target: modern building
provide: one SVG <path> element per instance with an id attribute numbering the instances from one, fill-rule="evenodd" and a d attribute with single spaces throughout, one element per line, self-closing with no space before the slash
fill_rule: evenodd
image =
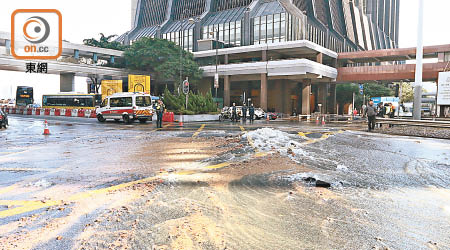
<path id="1" fill-rule="evenodd" d="M 399 20 L 399 0 L 173 0 L 133 0 L 132 30 L 119 37 L 118 42 L 131 43 L 143 37 L 155 37 L 167 39 L 192 52 L 205 68 L 205 89 L 211 89 L 215 70 L 215 55 L 214 50 L 216 36 L 221 44 L 218 72 L 221 79 L 218 97 L 224 98 L 224 106 L 240 100 L 232 93 L 245 91 L 253 100 L 258 99 L 262 108 L 290 114 L 295 109 L 300 110 L 318 111 L 318 107 L 331 106 L 317 101 L 332 96 L 334 87 L 330 87 L 336 77 L 335 72 L 337 53 L 362 50 L 398 48 Z M 267 90 L 277 86 L 286 90 L 282 96 L 273 95 Z M 305 109 L 306 101 L 300 99 L 311 99 L 306 94 L 305 86 L 309 86 L 313 101 L 308 102 L 311 107 Z M 288 100 L 278 104 L 273 103 L 276 98 Z M 302 60 L 303 69 L 299 69 L 297 60 Z M 269 68 L 282 69 L 275 73 Z M 244 64 L 246 68 L 236 74 Z M 334 112 L 333 109 L 325 109 L 326 112 Z M 253 67 L 257 70 L 245 72 Z M 322 92 L 322 98 L 317 96 Z"/>

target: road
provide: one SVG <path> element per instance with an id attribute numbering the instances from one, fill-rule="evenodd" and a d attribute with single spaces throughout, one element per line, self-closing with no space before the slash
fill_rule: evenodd
<path id="1" fill-rule="evenodd" d="M 51 136 L 43 136 L 43 122 L 41 118 L 10 116 L 10 128 L 0 131 L 0 249 L 450 249 L 450 141 L 410 137 L 392 136 L 365 132 L 356 128 L 339 125 L 316 126 L 291 122 L 273 122 L 259 121 L 252 125 L 213 122 L 188 124 L 181 128 L 178 124 L 166 124 L 159 130 L 152 124 L 126 124 L 111 122 L 101 124 L 89 119 L 52 118 L 49 122 Z M 331 184 L 330 188 L 315 187 L 321 181 Z"/>

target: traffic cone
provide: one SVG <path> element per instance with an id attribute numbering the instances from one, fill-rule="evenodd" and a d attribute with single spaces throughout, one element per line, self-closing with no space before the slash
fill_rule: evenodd
<path id="1" fill-rule="evenodd" d="M 181 113 L 180 117 L 179 126 L 182 127 L 184 126 L 183 121 L 183 116 Z"/>
<path id="2" fill-rule="evenodd" d="M 319 125 L 319 117 L 317 115 L 316 120 L 316 125 Z"/>
<path id="3" fill-rule="evenodd" d="M 326 125 L 325 118 L 324 116 L 322 119 L 322 126 L 325 126 Z"/>
<path id="4" fill-rule="evenodd" d="M 270 121 L 269 114 L 266 114 L 266 121 Z"/>
<path id="5" fill-rule="evenodd" d="M 48 124 L 47 120 L 45 120 L 44 125 L 44 131 L 43 135 L 50 135 L 50 130 L 49 132 Z"/>

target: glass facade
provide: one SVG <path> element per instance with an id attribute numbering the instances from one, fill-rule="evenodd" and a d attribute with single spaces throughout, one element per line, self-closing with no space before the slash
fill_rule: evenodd
<path id="1" fill-rule="evenodd" d="M 261 16 L 253 18 L 253 38 L 254 44 L 274 43 L 279 42 L 283 42 L 289 40 L 291 40 L 286 37 L 288 28 L 293 26 L 292 21 L 293 20 L 291 15 L 284 13 L 277 13 L 277 14 Z"/>
<path id="2" fill-rule="evenodd" d="M 216 33 L 219 32 L 219 41 L 223 41 L 226 45 L 227 44 L 235 46 L 241 46 L 242 21 L 238 21 L 230 22 L 219 24 L 213 25 L 209 25 L 202 28 L 202 39 L 215 39 Z"/>
<path id="3" fill-rule="evenodd" d="M 173 32 L 162 34 L 162 38 L 173 42 L 179 46 L 184 47 L 182 48 L 191 52 L 193 51 L 194 43 L 194 30 L 192 29 L 188 29 L 188 30 Z"/>

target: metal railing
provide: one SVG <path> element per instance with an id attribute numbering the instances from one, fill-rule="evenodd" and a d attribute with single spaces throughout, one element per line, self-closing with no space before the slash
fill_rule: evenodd
<path id="1" fill-rule="evenodd" d="M 377 124 L 385 124 L 393 126 L 412 126 L 419 127 L 440 128 L 449 128 L 450 130 L 450 122 L 444 121 L 440 121 L 420 120 L 413 120 L 399 119 L 381 118 L 377 118 L 376 121 Z"/>

